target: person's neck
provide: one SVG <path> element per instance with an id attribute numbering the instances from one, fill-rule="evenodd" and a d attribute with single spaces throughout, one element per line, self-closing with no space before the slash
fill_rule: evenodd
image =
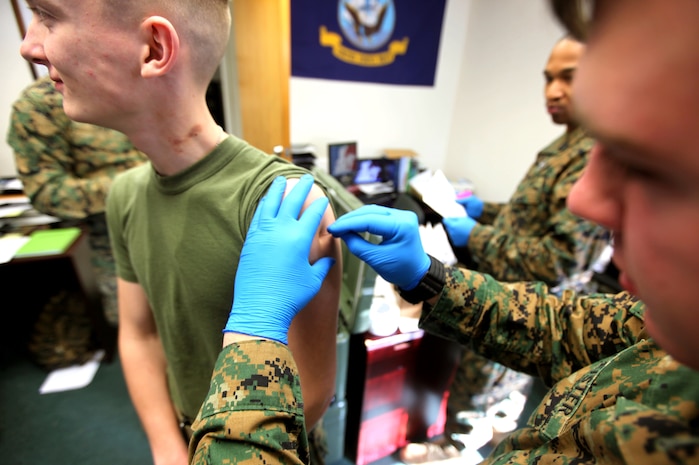
<path id="1" fill-rule="evenodd" d="M 156 171 L 163 176 L 173 175 L 191 166 L 203 158 L 224 140 L 226 135 L 224 131 L 215 121 L 208 111 L 201 113 L 199 117 L 172 118 L 168 121 L 153 121 L 149 124 L 142 124 L 128 135 L 134 145 L 148 157 Z"/>
<path id="2" fill-rule="evenodd" d="M 570 123 L 566 125 L 566 135 L 569 135 L 573 133 L 579 126 L 577 123 Z"/>

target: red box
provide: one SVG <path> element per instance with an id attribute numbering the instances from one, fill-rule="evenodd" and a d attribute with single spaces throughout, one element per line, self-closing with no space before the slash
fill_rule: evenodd
<path id="1" fill-rule="evenodd" d="M 358 450 L 356 464 L 359 465 L 364 465 L 387 456 L 396 451 L 405 440 L 405 435 L 408 418 L 407 412 L 401 407 L 368 420 L 363 421 L 359 436 Z"/>

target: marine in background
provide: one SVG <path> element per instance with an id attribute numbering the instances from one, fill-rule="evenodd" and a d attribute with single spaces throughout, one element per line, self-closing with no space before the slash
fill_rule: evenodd
<path id="1" fill-rule="evenodd" d="M 466 196 L 457 200 L 466 209 L 467 217 L 444 218 L 443 222 L 455 254 L 461 263 L 472 269 L 489 274 L 501 281 L 540 281 L 552 286 L 573 286 L 582 291 L 597 291 L 600 285 L 588 277 L 589 271 L 611 240 L 607 230 L 572 213 L 565 204 L 570 191 L 585 169 L 594 140 L 579 123 L 573 112 L 574 97 L 572 86 L 578 63 L 585 50 L 585 44 L 567 35 L 554 44 L 543 70 L 545 107 L 553 123 L 565 127 L 565 132 L 541 150 L 509 200 L 505 203 L 485 202 L 475 195 Z M 467 348 L 442 342 L 441 338 L 426 334 L 427 344 L 440 344 L 452 356 L 453 352 L 461 352 L 449 389 L 447 412 L 443 438 L 428 442 L 413 442 L 401 450 L 401 459 L 407 463 L 421 463 L 456 457 L 467 447 L 474 447 L 469 438 L 483 437 L 466 418 L 482 416 L 496 404 L 507 399 L 514 390 L 527 396 L 531 390 L 532 378 L 487 359 Z M 425 435 L 431 419 L 425 419 Z M 509 423 L 516 423 L 515 416 Z"/>
<path id="2" fill-rule="evenodd" d="M 7 142 L 13 149 L 18 176 L 33 207 L 38 211 L 61 219 L 64 226 L 79 226 L 87 230 L 92 251 L 92 264 L 97 276 L 106 317 L 113 324 L 117 324 L 116 285 L 115 266 L 105 219 L 105 201 L 113 180 L 118 174 L 147 161 L 145 155 L 136 149 L 125 135 L 117 131 L 93 125 L 73 121 L 67 117 L 63 109 L 63 97 L 55 88 L 50 78 L 46 76 L 38 79 L 25 89 L 12 106 Z"/>

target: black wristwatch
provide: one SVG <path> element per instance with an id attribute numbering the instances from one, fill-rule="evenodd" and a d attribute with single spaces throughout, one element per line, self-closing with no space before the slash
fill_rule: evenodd
<path id="1" fill-rule="evenodd" d="M 430 267 L 425 275 L 415 288 L 407 291 L 399 288 L 399 295 L 405 300 L 410 303 L 415 304 L 428 300 L 437 295 L 441 292 L 445 284 L 446 276 L 444 265 L 440 261 L 429 255 L 431 262 Z"/>

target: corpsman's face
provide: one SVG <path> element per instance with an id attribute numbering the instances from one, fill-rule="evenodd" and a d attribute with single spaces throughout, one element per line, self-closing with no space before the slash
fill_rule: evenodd
<path id="1" fill-rule="evenodd" d="M 611 229 L 615 236 L 615 262 L 621 271 L 620 280 L 623 286 L 641 298 L 648 305 L 645 319 L 648 330 L 660 345 L 681 362 L 699 368 L 699 155 L 699 2 L 695 0 L 603 0 L 597 2 L 594 25 L 575 79 L 576 109 L 581 124 L 589 128 L 598 141 L 585 172 L 567 200 L 571 211 Z"/>
<path id="2" fill-rule="evenodd" d="M 573 93 L 572 82 L 581 56 L 585 48 L 583 44 L 574 40 L 566 38 L 560 41 L 554 46 L 544 70 L 546 107 L 554 123 L 572 126 L 577 126 L 573 112 Z"/>
<path id="3" fill-rule="evenodd" d="M 134 49 L 138 37 L 137 30 L 131 34 L 107 20 L 101 12 L 101 1 L 59 0 L 28 0 L 27 4 L 34 14 L 19 51 L 26 60 L 46 66 L 57 89 L 64 97 L 64 110 L 69 117 L 75 120 L 112 127 L 115 119 L 124 117 L 132 108 L 133 101 L 128 98 L 130 85 L 139 73 L 138 51 Z"/>

